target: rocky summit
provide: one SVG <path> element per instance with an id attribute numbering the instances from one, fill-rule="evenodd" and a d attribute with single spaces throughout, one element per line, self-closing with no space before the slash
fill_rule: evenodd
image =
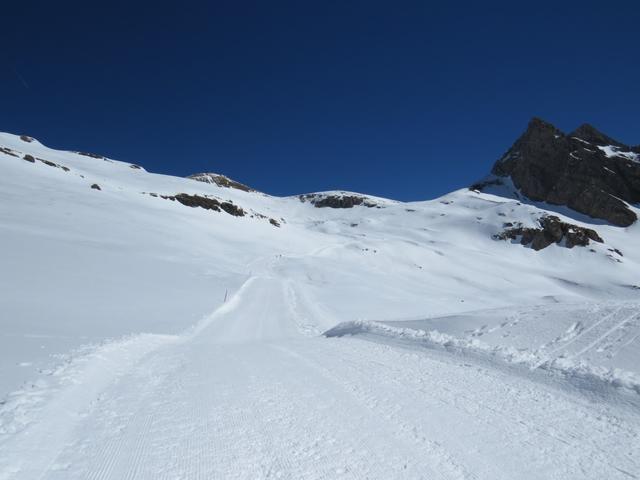
<path id="1" fill-rule="evenodd" d="M 631 225 L 637 220 L 637 216 L 628 205 L 640 202 L 640 147 L 630 147 L 600 132 L 586 123 L 567 135 L 549 123 L 533 117 L 524 133 L 502 157 L 493 166 L 491 179 L 471 187 L 482 190 L 488 186 L 503 183 L 505 178 L 510 178 L 518 192 L 534 201 L 541 201 L 556 205 L 563 205 L 588 216 L 606 221 L 614 225 L 624 227 Z"/>
<path id="2" fill-rule="evenodd" d="M 255 191 L 254 189 L 246 185 L 231 179 L 224 175 L 213 173 L 205 172 L 207 173 L 199 173 L 187 176 L 187 178 L 205 183 L 214 184 L 221 187 L 227 188 L 231 188 L 247 192 Z"/>

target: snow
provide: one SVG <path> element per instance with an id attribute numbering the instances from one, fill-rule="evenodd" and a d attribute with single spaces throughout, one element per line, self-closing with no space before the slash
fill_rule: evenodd
<path id="1" fill-rule="evenodd" d="M 626 151 L 622 151 L 619 147 L 611 145 L 606 146 L 598 146 L 599 149 L 604 152 L 607 157 L 621 157 L 630 160 L 634 162 L 640 162 L 640 155 L 634 152 Z"/>
<path id="2" fill-rule="evenodd" d="M 574 140 L 576 140 L 583 143 L 587 145 L 591 145 L 591 143 L 585 140 L 574 136 L 575 137 L 570 137 Z M 556 136 L 557 139 L 560 136 Z"/>
<path id="3" fill-rule="evenodd" d="M 93 158 L 0 134 L 0 144 L 18 156 L 0 152 L 0 247 L 4 253 L 0 270 L 0 299 L 0 479 L 337 478 L 639 478 L 640 417 L 638 413 L 639 337 L 638 225 L 624 229 L 592 223 L 567 211 L 557 214 L 565 221 L 597 229 L 606 243 L 568 249 L 557 244 L 540 251 L 492 238 L 508 221 L 532 227 L 547 209 L 506 196 L 460 190 L 432 201 L 405 203 L 367 196 L 384 208 L 320 209 L 295 197 L 282 198 L 148 172 L 111 159 Z M 172 196 L 180 192 L 231 201 L 251 214 L 243 217 L 183 205 L 151 194 Z M 67 167 L 69 171 L 21 158 L 25 153 Z M 257 214 L 280 221 L 277 228 Z M 342 191 L 321 194 L 353 195 Z"/>
<path id="4" fill-rule="evenodd" d="M 640 304 L 634 303 L 581 305 L 560 303 L 519 309 L 494 309 L 432 319 L 378 322 L 366 321 L 344 322 L 324 333 L 329 337 L 352 335 L 370 335 L 387 337 L 394 340 L 410 341 L 427 348 L 445 347 L 467 354 L 488 355 L 501 362 L 523 365 L 531 369 L 542 368 L 571 381 L 583 382 L 587 380 L 599 388 L 606 385 L 627 390 L 633 394 L 640 394 L 640 354 L 635 343 L 640 335 Z"/>

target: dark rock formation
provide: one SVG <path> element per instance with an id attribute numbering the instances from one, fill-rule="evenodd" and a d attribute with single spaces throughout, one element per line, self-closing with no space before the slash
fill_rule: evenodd
<path id="1" fill-rule="evenodd" d="M 489 178 L 482 180 L 473 184 L 468 188 L 471 190 L 478 191 L 482 191 L 488 187 L 495 186 L 504 185 L 503 179 L 498 178 Z"/>
<path id="2" fill-rule="evenodd" d="M 77 153 L 79 155 L 86 156 L 91 158 L 100 159 L 107 159 L 104 156 L 89 152 L 82 152 L 78 151 L 80 152 L 74 152 Z"/>
<path id="3" fill-rule="evenodd" d="M 101 187 L 97 184 L 92 184 L 91 187 L 91 189 L 94 189 L 100 191 L 101 189 Z"/>
<path id="4" fill-rule="evenodd" d="M 161 196 L 162 198 L 177 201 L 182 204 L 194 208 L 199 207 L 207 210 L 222 211 L 234 216 L 244 216 L 245 212 L 242 208 L 237 206 L 230 202 L 221 202 L 216 199 L 198 195 L 192 195 L 184 193 L 181 193 L 174 196 Z"/>
<path id="5" fill-rule="evenodd" d="M 130 164 L 129 167 L 133 169 L 142 169 L 142 167 L 138 165 L 134 164 Z"/>
<path id="6" fill-rule="evenodd" d="M 19 138 L 23 141 L 28 143 L 32 143 L 35 139 L 32 137 L 25 135 L 21 135 Z"/>
<path id="7" fill-rule="evenodd" d="M 65 172 L 69 172 L 70 170 L 68 167 L 40 158 L 34 156 L 30 154 L 23 154 L 22 159 L 31 163 L 40 162 L 48 166 L 61 169 L 65 171 Z M 0 152 L 14 157 L 19 158 L 18 152 L 6 147 L 0 147 Z"/>
<path id="8" fill-rule="evenodd" d="M 623 144 L 603 134 L 591 126 L 586 124 L 567 135 L 545 121 L 533 118 L 525 132 L 493 167 L 492 174 L 498 177 L 510 177 L 517 189 L 531 200 L 566 206 L 578 212 L 607 221 L 618 226 L 629 226 L 638 219 L 628 205 L 640 202 L 640 156 L 637 149 Z M 481 190 L 491 184 L 492 180 L 475 185 L 470 188 Z"/>
<path id="9" fill-rule="evenodd" d="M 18 154 L 13 150 L 7 147 L 0 147 L 0 152 L 5 153 L 3 154 L 9 155 L 14 157 L 19 158 Z"/>
<path id="10" fill-rule="evenodd" d="M 304 203 L 307 201 L 318 208 L 352 208 L 359 205 L 371 208 L 374 207 L 381 208 L 378 205 L 366 197 L 362 196 L 347 194 L 342 195 L 324 194 L 307 194 L 299 196 L 300 201 Z"/>
<path id="11" fill-rule="evenodd" d="M 242 208 L 236 205 L 231 201 L 223 201 L 207 196 L 182 193 L 174 195 L 162 195 L 155 193 L 151 193 L 141 192 L 155 198 L 161 198 L 166 200 L 175 201 L 183 205 L 193 208 L 201 208 L 218 212 L 223 211 L 230 215 L 238 217 L 243 217 L 249 214 L 250 218 L 257 218 L 267 220 L 272 226 L 280 228 L 281 223 L 286 223 L 283 217 L 279 221 L 257 212 L 249 211 L 249 213 Z"/>
<path id="12" fill-rule="evenodd" d="M 39 158 L 36 158 L 37 160 L 46 165 L 51 167 L 63 169 L 66 172 L 71 171 L 68 167 L 52 162 L 51 161 Z"/>
<path id="13" fill-rule="evenodd" d="M 583 140 L 594 145 L 606 146 L 607 145 L 612 145 L 625 150 L 629 150 L 629 147 L 606 135 L 599 131 L 590 124 L 583 124 L 575 130 L 571 132 L 569 136 Z"/>
<path id="14" fill-rule="evenodd" d="M 520 224 L 514 227 L 512 223 L 505 223 L 505 226 L 511 226 L 493 237 L 498 240 L 516 240 L 520 239 L 520 244 L 529 246 L 537 251 L 545 248 L 554 243 L 559 244 L 564 240 L 564 246 L 571 249 L 575 246 L 588 246 L 591 240 L 603 244 L 603 240 L 595 230 L 567 223 L 562 221 L 557 216 L 545 216 L 539 219 L 540 228 L 534 228 L 524 227 Z"/>
<path id="15" fill-rule="evenodd" d="M 212 173 L 199 173 L 188 176 L 187 178 L 206 183 L 214 184 L 226 188 L 232 188 L 247 192 L 251 192 L 255 191 L 255 190 L 243 184 L 229 178 L 223 175 Z"/>

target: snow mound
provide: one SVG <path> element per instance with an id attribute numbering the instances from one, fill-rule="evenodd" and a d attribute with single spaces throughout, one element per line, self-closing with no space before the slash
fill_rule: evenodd
<path id="1" fill-rule="evenodd" d="M 587 326 L 574 323 L 561 335 L 536 348 L 535 343 L 553 322 L 553 318 L 534 327 L 538 332 L 528 331 L 513 338 L 503 334 L 511 327 L 515 327 L 523 319 L 511 314 L 510 322 L 501 322 L 499 326 L 490 327 L 485 321 L 492 316 L 497 319 L 502 318 L 499 312 L 481 312 L 475 316 L 475 324 L 484 323 L 473 330 L 469 328 L 474 322 L 474 313 L 443 319 L 388 322 L 358 320 L 340 323 L 324 333 L 324 337 L 363 336 L 425 348 L 438 348 L 462 355 L 479 355 L 503 363 L 524 366 L 531 370 L 539 369 L 547 371 L 572 383 L 578 383 L 582 388 L 598 389 L 602 386 L 609 386 L 640 394 L 640 374 L 637 361 L 638 353 L 634 343 L 640 335 L 640 326 L 634 322 L 638 318 L 637 305 L 622 305 L 611 309 L 608 313 L 600 312 L 603 316 Z M 632 356 L 621 362 L 597 362 L 597 357 L 589 356 L 588 351 L 600 352 L 614 348 L 621 349 L 626 346 Z M 466 335 L 454 335 L 433 329 L 418 328 L 422 325 L 427 327 L 437 325 L 461 332 L 462 325 L 455 326 L 456 322 L 464 324 Z M 614 365 L 626 365 L 629 370 Z M 486 333 L 487 340 L 479 340 Z"/>

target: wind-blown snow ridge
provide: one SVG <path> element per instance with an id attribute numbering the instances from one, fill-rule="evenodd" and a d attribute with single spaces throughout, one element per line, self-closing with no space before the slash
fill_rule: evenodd
<path id="1" fill-rule="evenodd" d="M 546 370 L 570 380 L 579 379 L 626 389 L 640 395 L 640 376 L 636 373 L 617 368 L 609 368 L 591 365 L 583 361 L 575 361 L 565 358 L 549 358 L 541 352 L 517 348 L 502 345 L 492 346 L 477 339 L 465 339 L 459 338 L 433 330 L 427 331 L 418 329 L 395 327 L 380 322 L 357 320 L 340 323 L 327 331 L 323 335 L 329 338 L 347 336 L 368 335 L 407 342 L 426 348 L 444 348 L 450 351 L 465 354 L 479 354 L 486 355 L 506 363 L 524 365 L 532 369 L 539 369 Z"/>

